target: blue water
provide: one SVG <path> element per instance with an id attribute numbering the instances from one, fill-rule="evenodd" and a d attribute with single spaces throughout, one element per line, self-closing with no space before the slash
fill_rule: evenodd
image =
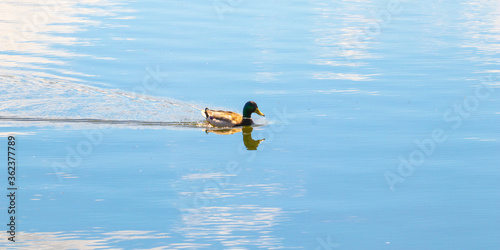
<path id="1" fill-rule="evenodd" d="M 400 1 L 396 0 L 350 1 L 200 1 L 178 2 L 148 1 L 50 1 L 43 3 L 27 0 L 3 2 L 0 11 L 2 49 L 0 53 L 0 160 L 5 169 L 0 175 L 0 181 L 7 195 L 7 136 L 16 137 L 16 242 L 9 242 L 6 226 L 2 226 L 1 249 L 416 249 L 499 249 L 500 163 L 500 98 L 500 3 L 496 1 Z M 258 125 L 248 130 L 214 130 L 205 124 L 200 111 L 207 107 L 241 112 L 244 102 L 254 100 L 266 117 L 253 116 Z M 0 223 L 9 224 L 8 196 L 2 196 L 0 205 Z"/>

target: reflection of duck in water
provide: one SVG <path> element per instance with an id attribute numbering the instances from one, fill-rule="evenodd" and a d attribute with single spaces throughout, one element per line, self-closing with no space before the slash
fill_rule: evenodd
<path id="1" fill-rule="evenodd" d="M 258 109 L 257 103 L 250 101 L 245 104 L 243 111 L 243 116 L 234 112 L 229 111 L 215 110 L 211 110 L 207 108 L 202 112 L 205 118 L 208 123 L 215 127 L 229 127 L 244 126 L 248 126 L 254 124 L 253 120 L 251 118 L 251 114 L 255 113 L 262 116 L 266 116 Z"/>
<path id="2" fill-rule="evenodd" d="M 253 127 L 249 126 L 245 126 L 241 128 L 223 129 L 208 129 L 204 131 L 207 133 L 211 132 L 217 134 L 228 135 L 240 132 L 244 133 L 243 134 L 243 141 L 248 151 L 249 150 L 256 150 L 260 143 L 266 139 L 254 140 L 252 136 Z"/>
<path id="3" fill-rule="evenodd" d="M 243 140 L 247 150 L 257 150 L 257 148 L 261 142 L 265 140 L 265 138 L 258 140 L 253 140 L 251 134 L 253 130 L 254 129 L 250 126 L 245 126 L 247 127 L 243 127 L 242 131 L 243 135 Z"/>

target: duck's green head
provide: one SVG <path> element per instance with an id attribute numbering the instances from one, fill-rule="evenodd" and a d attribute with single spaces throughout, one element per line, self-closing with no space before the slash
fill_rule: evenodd
<path id="1" fill-rule="evenodd" d="M 243 109 L 243 117 L 246 118 L 250 118 L 252 113 L 255 113 L 262 116 L 265 116 L 258 108 L 257 104 L 255 102 L 251 101 L 250 101 L 246 103 Z"/>

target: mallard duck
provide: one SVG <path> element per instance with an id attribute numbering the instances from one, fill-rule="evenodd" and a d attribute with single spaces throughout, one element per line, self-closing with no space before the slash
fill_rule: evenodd
<path id="1" fill-rule="evenodd" d="M 248 126 L 254 124 L 253 120 L 251 118 L 251 114 L 255 113 L 262 116 L 266 116 L 258 109 L 257 103 L 250 101 L 245 104 L 243 111 L 243 116 L 234 112 L 229 111 L 215 110 L 211 110 L 207 108 L 202 112 L 207 122 L 213 126 L 218 127 L 229 127 L 244 126 Z"/>

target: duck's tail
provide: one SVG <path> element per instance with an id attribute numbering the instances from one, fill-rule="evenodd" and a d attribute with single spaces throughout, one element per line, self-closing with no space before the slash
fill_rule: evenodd
<path id="1" fill-rule="evenodd" d="M 203 110 L 202 113 L 206 119 L 207 118 L 209 117 L 208 112 L 208 108 L 205 108 L 204 112 Z"/>

